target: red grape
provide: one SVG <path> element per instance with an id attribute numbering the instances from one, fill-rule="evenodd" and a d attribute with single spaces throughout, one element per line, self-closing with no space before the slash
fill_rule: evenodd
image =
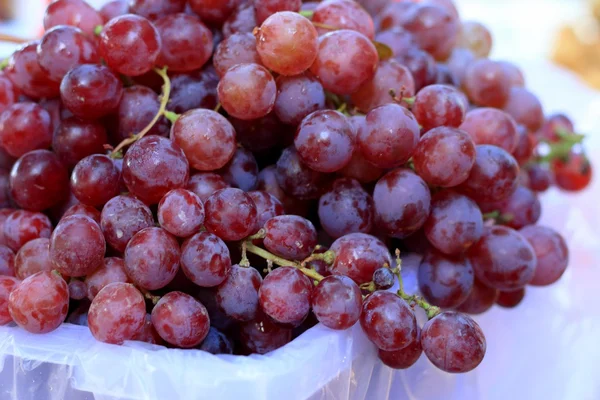
<path id="1" fill-rule="evenodd" d="M 13 105 L 7 108 L 0 116 L 0 144 L 6 151 L 10 155 L 14 157 L 20 157 L 28 152 L 39 149 L 45 149 L 51 146 L 52 138 L 52 128 L 50 115 L 47 111 L 37 104 L 30 102 L 21 102 Z"/>
<path id="2" fill-rule="evenodd" d="M 100 9 L 99 12 L 105 24 L 106 23 L 116 17 L 129 13 L 129 7 L 128 0 L 111 0 L 103 5 Z"/>
<path id="3" fill-rule="evenodd" d="M 219 76 L 223 76 L 227 70 L 235 65 L 246 63 L 260 64 L 261 62 L 257 49 L 256 38 L 250 33 L 236 33 L 222 40 L 215 50 L 213 57 L 213 64 Z"/>
<path id="4" fill-rule="evenodd" d="M 358 284 L 366 283 L 372 280 L 374 272 L 385 265 L 392 266 L 392 261 L 391 256 L 385 244 L 377 238 L 373 236 L 361 233 L 352 233 L 344 236 L 336 240 L 331 246 L 330 250 L 336 254 L 335 260 L 330 269 L 333 274 L 345 275 L 351 278 Z"/>
<path id="5" fill-rule="evenodd" d="M 384 44 L 390 48 L 394 56 L 399 56 L 407 52 L 408 50 L 417 46 L 412 34 L 403 28 L 395 26 L 389 29 L 378 32 L 375 38 L 377 42 Z"/>
<path id="6" fill-rule="evenodd" d="M 342 170 L 338 171 L 340 174 L 349 178 L 355 179 L 364 184 L 373 182 L 379 179 L 384 174 L 384 170 L 368 162 L 361 153 L 360 151 L 355 151 L 350 161 Z"/>
<path id="7" fill-rule="evenodd" d="M 257 228 L 257 212 L 256 207 L 251 197 L 240 189 L 230 188 L 217 191 L 206 200 L 205 205 L 206 218 L 205 219 L 205 226 L 208 231 L 227 241 L 235 241 L 240 240 L 256 232 Z"/>
<path id="8" fill-rule="evenodd" d="M 493 40 L 490 31 L 481 23 L 474 21 L 464 21 L 461 26 L 461 30 L 458 39 L 457 46 L 467 48 L 473 52 L 478 57 L 484 58 L 489 56 L 489 54 L 492 48 Z"/>
<path id="9" fill-rule="evenodd" d="M 504 110 L 515 119 L 516 122 L 525 126 L 532 132 L 538 131 L 544 122 L 544 115 L 541 104 L 537 97 L 532 93 L 525 89 L 520 87 L 511 88 L 509 97 L 507 102 L 504 106 Z"/>
<path id="10" fill-rule="evenodd" d="M 16 87 L 8 77 L 6 74 L 0 74 L 0 114 L 7 108 L 17 102 L 19 96 L 19 92 Z"/>
<path id="11" fill-rule="evenodd" d="M 71 189 L 76 198 L 84 204 L 94 206 L 102 206 L 111 199 L 119 194 L 120 184 L 120 173 L 114 163 L 108 156 L 102 155 L 91 155 L 81 160 L 75 167 L 71 176 Z"/>
<path id="12" fill-rule="evenodd" d="M 308 257 L 313 251 L 317 243 L 317 233 L 312 223 L 308 219 L 293 215 L 282 215 L 269 219 L 264 226 L 266 233 L 264 240 L 264 246 L 270 251 L 281 257 L 292 260 L 302 260 Z"/>
<path id="13" fill-rule="evenodd" d="M 202 20 L 212 23 L 221 24 L 233 13 L 236 7 L 244 2 L 241 0 L 188 0 L 188 3 L 191 9 L 202 18 Z"/>
<path id="14" fill-rule="evenodd" d="M 151 20 L 155 20 L 161 17 L 184 12 L 186 3 L 186 0 L 130 0 L 129 3 L 130 12 Z"/>
<path id="15" fill-rule="evenodd" d="M 528 167 L 526 171 L 529 179 L 529 187 L 536 192 L 543 192 L 549 189 L 551 184 L 552 184 L 553 178 L 552 172 L 546 167 L 538 164 L 533 164 Z"/>
<path id="16" fill-rule="evenodd" d="M 505 291 L 500 293 L 496 302 L 498 305 L 504 308 L 513 308 L 517 306 L 521 303 L 524 298 L 525 294 L 525 288 L 524 288 L 513 291 Z"/>
<path id="17" fill-rule="evenodd" d="M 103 208 L 101 216 L 101 227 L 108 244 L 119 252 L 123 252 L 131 238 L 138 232 L 145 228 L 154 226 L 154 222 L 152 213 L 148 207 L 142 202 L 133 196 L 129 195 L 117 196 L 110 200 Z"/>
<path id="18" fill-rule="evenodd" d="M 415 85 L 415 91 L 418 91 L 426 86 L 436 83 L 438 74 L 436 63 L 432 56 L 417 47 L 412 47 L 402 54 L 396 55 L 395 59 L 409 70 L 412 74 Z"/>
<path id="19" fill-rule="evenodd" d="M 153 90 L 147 87 L 139 85 L 135 85 L 127 87 L 123 90 L 123 94 L 116 113 L 113 118 L 115 125 L 112 135 L 117 142 L 129 138 L 133 135 L 139 133 L 149 125 L 159 111 L 160 105 L 159 98 Z M 163 117 L 149 130 L 148 135 L 168 136 L 170 128 L 167 119 Z"/>
<path id="20" fill-rule="evenodd" d="M 519 229 L 529 225 L 535 224 L 539 219 L 541 215 L 541 204 L 535 192 L 523 186 L 518 186 L 514 193 L 506 199 L 500 202 L 485 203 L 484 212 L 500 211 L 501 223 L 515 229 Z"/>
<path id="21" fill-rule="evenodd" d="M 15 277 L 15 253 L 8 247 L 0 244 L 0 276 L 10 276 Z"/>
<path id="22" fill-rule="evenodd" d="M 506 104 L 509 98 L 511 87 L 509 76 L 505 71 L 501 63 L 487 59 L 481 59 L 471 63 L 466 72 L 464 83 L 464 88 L 470 100 L 475 104 L 486 107 L 496 107 L 501 108 Z"/>
<path id="23" fill-rule="evenodd" d="M 328 182 L 328 177 L 324 174 L 313 170 L 304 164 L 295 148 L 292 146 L 283 151 L 277 163 L 277 169 L 276 174 L 278 183 L 285 193 L 303 200 L 318 198 L 322 191 L 326 190 Z"/>
<path id="24" fill-rule="evenodd" d="M 26 243 L 20 248 L 15 257 L 14 262 L 15 275 L 20 279 L 24 279 L 38 272 L 46 271 L 50 271 L 55 268 L 50 258 L 49 250 L 50 240 L 47 238 L 37 238 Z"/>
<path id="25" fill-rule="evenodd" d="M 40 238 L 50 238 L 52 231 L 52 225 L 49 218 L 45 214 L 23 210 L 18 210 L 11 213 L 7 218 L 3 225 L 3 232 L 6 244 L 10 248 L 14 251 L 18 251 L 23 245 L 32 240 Z"/>
<path id="26" fill-rule="evenodd" d="M 86 216 L 90 218 L 100 226 L 101 222 L 101 213 L 94 207 L 83 204 L 76 204 L 69 208 L 63 215 L 61 219 L 73 215 L 82 215 Z"/>
<path id="27" fill-rule="evenodd" d="M 56 97 L 59 93 L 59 83 L 51 80 L 49 74 L 41 68 L 38 62 L 37 52 L 38 42 L 32 42 L 25 45 L 14 52 L 9 59 L 8 64 L 3 71 L 13 84 L 22 92 L 29 97 L 36 99 L 41 98 L 49 98 Z"/>
<path id="28" fill-rule="evenodd" d="M 285 211 L 282 203 L 273 195 L 265 191 L 252 191 L 247 193 L 254 202 L 257 209 L 257 215 L 258 219 L 257 226 L 261 228 L 265 226 L 266 222 L 277 216 L 283 215 Z"/>
<path id="29" fill-rule="evenodd" d="M 418 92 L 412 107 L 412 112 L 419 123 L 422 127 L 422 131 L 426 132 L 434 128 L 442 126 L 451 127 L 458 127 L 463 123 L 468 107 L 468 103 L 460 91 L 450 86 L 437 84 L 425 87 Z"/>
<path id="30" fill-rule="evenodd" d="M 499 291 L 484 284 L 476 278 L 474 281 L 473 287 L 467 298 L 456 310 L 473 315 L 482 314 L 490 309 L 494 304 L 498 298 L 499 294 Z"/>
<path id="31" fill-rule="evenodd" d="M 313 14 L 312 21 L 339 29 L 346 29 L 358 31 L 373 41 L 375 35 L 375 29 L 373 20 L 367 11 L 358 3 L 352 0 L 327 0 L 318 4 Z M 319 29 L 319 33 L 323 34 L 328 31 L 324 29 Z"/>
<path id="32" fill-rule="evenodd" d="M 190 178 L 187 187 L 188 190 L 196 194 L 203 203 L 216 191 L 230 187 L 220 175 L 209 172 L 202 172 L 194 174 Z"/>
<path id="33" fill-rule="evenodd" d="M 11 292 L 19 285 L 20 281 L 14 277 L 6 276 L 0 276 L 0 325 L 5 325 L 13 321 L 12 317 L 9 312 L 9 297 Z"/>
<path id="34" fill-rule="evenodd" d="M 255 269 L 251 267 L 242 267 L 236 264 L 232 266 L 228 275 L 223 283 L 217 288 L 215 296 L 216 301 L 219 307 L 226 315 L 239 321 L 251 321 L 257 317 L 259 308 L 258 292 L 262 282 L 262 278 L 259 272 Z"/>
<path id="35" fill-rule="evenodd" d="M 559 133 L 565 134 L 569 134 L 574 132 L 574 127 L 573 123 L 566 115 L 562 114 L 553 114 L 547 118 L 541 127 L 537 134 L 541 140 L 546 140 L 552 142 L 557 142 L 561 140 Z"/>
<path id="36" fill-rule="evenodd" d="M 273 323 L 267 316 L 261 314 L 254 319 L 241 325 L 240 334 L 240 340 L 243 347 L 249 352 L 259 354 L 266 354 L 279 348 L 290 342 L 292 338 L 292 330 Z"/>
<path id="37" fill-rule="evenodd" d="M 569 256 L 568 248 L 564 239 L 559 233 L 550 228 L 542 226 L 531 225 L 520 230 L 521 235 L 527 240 L 532 247 L 537 259 L 537 263 L 533 277 L 529 284 L 536 286 L 546 286 L 558 281 L 568 266 Z"/>
<path id="38" fill-rule="evenodd" d="M 258 25 L 257 20 L 252 2 L 250 2 L 240 4 L 223 25 L 223 34 L 225 38 L 230 36 L 235 33 L 251 33 L 256 26 Z"/>
<path id="39" fill-rule="evenodd" d="M 467 260 L 461 257 L 450 257 L 436 251 L 430 250 L 426 254 L 419 267 L 418 276 L 419 287 L 424 296 L 430 304 L 444 308 L 453 308 L 458 306 L 466 300 L 472 290 L 474 281 L 474 273 L 473 269 Z"/>
<path id="40" fill-rule="evenodd" d="M 143 326 L 131 340 L 139 341 L 147 343 L 159 345 L 163 345 L 164 343 L 163 339 L 160 336 L 152 324 L 151 318 L 151 314 L 146 314 Z"/>
<path id="41" fill-rule="evenodd" d="M 125 264 L 123 259 L 114 257 L 104 258 L 103 265 L 84 279 L 87 287 L 87 297 L 92 301 L 104 287 L 116 282 L 126 283 L 130 283 L 130 280 L 125 272 Z"/>
<path id="42" fill-rule="evenodd" d="M 228 275 L 232 265 L 229 251 L 225 243 L 217 236 L 207 232 L 200 232 L 189 238 L 183 244 L 181 250 L 181 267 L 187 278 L 195 284 L 201 287 L 212 287 L 217 286 L 224 282 Z"/>
<path id="43" fill-rule="evenodd" d="M 204 221 L 204 207 L 199 197 L 192 192 L 184 189 L 176 189 L 167 193 L 161 200 L 158 206 L 158 221 L 163 228 L 172 234 L 179 237 L 188 237 L 199 231 Z"/>
<path id="44" fill-rule="evenodd" d="M 522 125 L 517 125 L 517 133 L 518 137 L 517 144 L 515 149 L 512 153 L 513 156 L 519 164 L 521 166 L 525 164 L 530 161 L 534 153 L 535 147 L 536 145 L 534 136 L 530 134 L 526 127 Z"/>
<path id="45" fill-rule="evenodd" d="M 342 330 L 352 327 L 359 319 L 362 309 L 362 294 L 357 284 L 351 279 L 345 276 L 339 275 L 332 275 L 324 279 L 317 285 L 312 294 L 311 304 L 316 317 L 322 324 L 331 329 Z"/>
<path id="46" fill-rule="evenodd" d="M 416 340 L 403 349 L 395 351 L 385 351 L 378 348 L 378 358 L 387 366 L 394 369 L 407 369 L 416 363 L 420 357 L 423 351 L 422 349 L 420 337 L 420 329 Z"/>
<path id="47" fill-rule="evenodd" d="M 295 12 L 299 11 L 301 6 L 302 0 L 253 0 L 254 8 L 257 22 L 261 24 L 270 16 L 276 13 L 284 11 L 290 11 Z"/>
<path id="48" fill-rule="evenodd" d="M 386 290 L 392 288 L 395 282 L 396 277 L 392 271 L 389 267 L 383 267 L 376 270 L 373 275 L 373 282 L 377 290 Z"/>
<path id="49" fill-rule="evenodd" d="M 512 63 L 505 61 L 499 61 L 499 62 L 504 70 L 504 72 L 508 75 L 510 83 L 512 87 L 525 87 L 525 79 L 523 73 L 517 66 Z"/>
<path id="50" fill-rule="evenodd" d="M 70 299 L 77 300 L 81 300 L 87 297 L 87 285 L 83 281 L 75 279 L 71 279 L 68 284 L 68 288 Z"/>
<path id="51" fill-rule="evenodd" d="M 552 172 L 553 170 L 556 185 L 560 188 L 567 191 L 580 191 L 588 187 L 591 182 L 593 173 L 592 165 L 585 154 L 572 152 L 564 159 L 556 159 L 551 164 Z"/>
<path id="52" fill-rule="evenodd" d="M 468 133 L 476 144 L 486 144 L 498 146 L 511 153 L 515 150 L 518 143 L 518 135 L 517 126 L 514 119 L 508 114 L 500 110 L 489 108 L 478 108 L 467 113 L 465 120 L 459 128 Z"/>
<path id="53" fill-rule="evenodd" d="M 85 1 L 81 0 L 57 0 L 49 4 L 45 12 L 43 23 L 45 31 L 53 27 L 59 25 L 71 25 L 79 28 L 88 35 L 93 35 L 95 29 L 98 25 L 102 25 L 103 21 L 99 13 Z"/>
<path id="54" fill-rule="evenodd" d="M 53 150 L 63 163 L 70 168 L 74 167 L 79 161 L 89 155 L 101 153 L 105 151 L 103 145 L 108 142 L 105 127 L 101 123 L 94 121 L 87 121 L 81 120 L 75 117 L 70 117 L 61 121 L 53 136 L 52 143 Z"/>

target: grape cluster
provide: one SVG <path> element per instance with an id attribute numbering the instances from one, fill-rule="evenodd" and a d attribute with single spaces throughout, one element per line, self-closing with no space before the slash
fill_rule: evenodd
<path id="1" fill-rule="evenodd" d="M 348 329 L 358 322 L 386 365 L 399 369 L 411 367 L 423 352 L 437 368 L 454 373 L 471 371 L 482 361 L 487 346 L 481 329 L 468 314 L 480 314 L 494 305 L 513 308 L 523 299 L 527 285 L 542 286 L 557 282 L 568 265 L 568 249 L 560 233 L 536 224 L 542 211 L 538 195 L 554 184 L 565 191 L 583 190 L 591 181 L 592 167 L 570 119 L 562 114 L 546 116 L 537 97 L 525 88 L 523 73 L 513 64 L 488 58 L 493 41 L 489 31 L 477 22 L 461 21 L 451 0 L 398 1 L 336 0 L 303 3 L 299 0 L 113 0 L 97 11 L 81 0 L 56 0 L 45 11 L 43 38 L 22 45 L 3 65 L 0 80 L 0 323 L 14 322 L 31 333 L 51 332 L 65 321 L 88 326 L 95 339 L 117 345 L 129 340 L 229 354 L 267 353 L 281 347 L 318 322 L 333 330 Z M 420 293 L 408 294 L 403 289 L 401 251 L 422 254 L 418 275 Z M 416 308 L 424 309 L 429 320 L 423 325 L 417 322 Z"/>

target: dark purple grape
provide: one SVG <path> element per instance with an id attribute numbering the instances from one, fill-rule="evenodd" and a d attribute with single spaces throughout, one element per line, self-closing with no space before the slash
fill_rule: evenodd
<path id="1" fill-rule="evenodd" d="M 469 295 L 473 287 L 474 279 L 474 271 L 467 259 L 460 257 L 450 257 L 438 252 L 434 250 L 429 250 L 421 262 L 419 269 L 418 276 L 419 287 L 424 296 L 430 304 L 444 308 L 455 308 L 464 302 Z"/>
<path id="2" fill-rule="evenodd" d="M 239 188 L 246 192 L 253 190 L 256 188 L 258 181 L 258 176 L 259 170 L 257 162 L 253 154 L 249 151 L 243 148 L 238 148 L 231 159 L 219 172 L 227 183 L 233 187 Z"/>
<path id="3" fill-rule="evenodd" d="M 186 73 L 174 74 L 171 78 L 171 95 L 167 107 L 168 110 L 180 114 L 198 108 L 214 109 L 217 104 L 217 92 L 218 76 L 210 68 L 206 68 L 198 73 Z"/>
<path id="4" fill-rule="evenodd" d="M 292 330 L 281 326 L 274 323 L 265 315 L 261 313 L 254 319 L 241 325 L 240 332 L 240 341 L 242 345 L 249 353 L 262 354 L 266 354 L 279 348 L 290 342 L 292 338 Z"/>
<path id="5" fill-rule="evenodd" d="M 270 251 L 279 256 L 289 260 L 302 260 L 310 256 L 317 244 L 317 233 L 315 228 L 309 220 L 295 215 L 283 215 L 272 218 L 264 224 L 265 233 L 264 246 Z"/>
<path id="6" fill-rule="evenodd" d="M 395 283 L 396 277 L 392 271 L 389 267 L 383 267 L 376 270 L 373 275 L 373 282 L 378 290 L 387 290 L 393 287 L 394 283 Z"/>
<path id="7" fill-rule="evenodd" d="M 525 294 L 525 288 L 524 288 L 513 291 L 501 291 L 495 303 L 504 308 L 515 308 L 521 303 L 524 298 Z"/>
<path id="8" fill-rule="evenodd" d="M 217 191 L 206 200 L 205 205 L 205 226 L 208 231 L 227 241 L 235 241 L 240 240 L 256 232 L 258 219 L 256 206 L 249 195 L 239 189 L 232 188 L 228 188 Z"/>
<path id="9" fill-rule="evenodd" d="M 569 254 L 568 248 L 564 239 L 559 233 L 550 228 L 542 226 L 531 225 L 520 230 L 521 235 L 527 240 L 532 247 L 537 257 L 537 263 L 533 277 L 529 284 L 536 286 L 546 286 L 558 281 L 568 266 Z"/>
<path id="10" fill-rule="evenodd" d="M 228 316 L 239 321 L 250 321 L 254 319 L 258 316 L 259 305 L 258 292 L 262 282 L 262 278 L 259 272 L 255 269 L 251 267 L 242 267 L 238 264 L 231 266 L 229 274 L 223 283 L 217 289 L 215 295 L 216 302 L 221 310 Z"/>
<path id="11" fill-rule="evenodd" d="M 500 202 L 485 203 L 483 212 L 492 212 L 496 211 L 500 212 L 500 223 L 508 226 L 514 229 L 520 229 L 526 226 L 535 224 L 539 219 L 541 215 L 541 204 L 535 192 L 523 186 L 518 186 L 511 196 Z"/>
<path id="12" fill-rule="evenodd" d="M 280 121 L 286 124 L 297 126 L 306 117 L 311 113 L 325 108 L 325 93 L 323 87 L 320 82 L 309 73 L 306 73 L 294 76 L 280 76 L 275 80 L 278 88 L 274 111 Z"/>
<path id="13" fill-rule="evenodd" d="M 301 324 L 308 315 L 311 305 L 311 296 L 314 286 L 310 279 L 297 269 L 293 267 L 279 267 L 268 274 L 264 280 L 259 290 L 259 303 L 263 311 L 276 322 L 288 326 L 297 326 Z"/>
<path id="14" fill-rule="evenodd" d="M 207 335 L 203 341 L 198 348 L 201 350 L 217 355 L 218 354 L 233 354 L 233 344 L 229 338 L 224 334 L 215 328 L 211 327 Z"/>
<path id="15" fill-rule="evenodd" d="M 106 130 L 103 125 L 98 122 L 81 120 L 75 117 L 70 117 L 61 121 L 53 136 L 52 145 L 53 150 L 58 156 L 64 164 L 71 168 L 75 166 L 80 160 L 90 155 L 102 153 L 106 150 L 102 146 L 108 142 Z"/>
<path id="16" fill-rule="evenodd" d="M 329 177 L 322 173 L 313 170 L 304 164 L 295 148 L 292 146 L 283 151 L 277 163 L 277 169 L 276 174 L 278 183 L 285 193 L 291 196 L 304 200 L 318 198 L 322 191 L 326 190 Z"/>
<path id="17" fill-rule="evenodd" d="M 116 121 L 115 132 L 112 133 L 117 141 L 121 141 L 129 138 L 133 135 L 140 133 L 152 121 L 159 110 L 160 104 L 157 94 L 150 88 L 140 85 L 135 85 L 125 88 L 115 116 Z M 168 136 L 169 128 L 168 122 L 165 118 L 161 118 L 150 130 L 147 134 L 151 135 Z"/>
<path id="18" fill-rule="evenodd" d="M 228 277 L 231 266 L 231 262 L 230 253 L 225 243 L 217 236 L 207 232 L 200 232 L 186 240 L 183 244 L 181 250 L 181 267 L 187 278 L 195 284 L 201 287 L 212 287 L 217 286 L 224 282 Z"/>
<path id="19" fill-rule="evenodd" d="M 385 244 L 375 237 L 370 235 L 359 233 L 353 233 L 342 237 L 336 240 L 330 248 L 336 255 L 335 260 L 330 269 L 333 274 L 345 275 L 353 279 L 356 283 L 361 284 L 371 281 L 376 270 L 383 267 L 392 265 L 392 259 L 390 253 Z"/>
<path id="20" fill-rule="evenodd" d="M 402 54 L 395 55 L 395 59 L 402 65 L 406 67 L 411 72 L 415 86 L 415 91 L 418 91 L 427 86 L 436 83 L 437 77 L 437 66 L 433 57 L 426 52 L 416 47 L 412 47 Z"/>
<path id="21" fill-rule="evenodd" d="M 312 294 L 311 303 L 313 311 L 319 322 L 331 329 L 342 330 L 352 327 L 359 319 L 362 309 L 362 295 L 360 289 L 356 283 L 348 277 L 341 275 L 332 275 L 324 279 L 317 285 Z"/>

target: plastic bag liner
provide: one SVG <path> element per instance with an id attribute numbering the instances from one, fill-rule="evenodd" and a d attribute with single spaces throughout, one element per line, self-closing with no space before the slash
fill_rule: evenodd
<path id="1" fill-rule="evenodd" d="M 359 400 L 386 399 L 435 400 L 526 399 L 563 400 L 600 400 L 597 362 L 600 358 L 598 335 L 600 331 L 600 182 L 596 178 L 589 189 L 573 196 L 553 189 L 541 197 L 544 208 L 541 224 L 553 227 L 564 234 L 571 250 L 569 268 L 559 283 L 547 288 L 528 288 L 524 302 L 515 310 L 505 310 L 495 307 L 485 315 L 477 317 L 487 337 L 488 349 L 485 359 L 475 371 L 461 375 L 446 374 L 434 368 L 424 356 L 411 368 L 405 371 L 393 371 L 377 361 L 375 348 L 366 339 L 358 325 L 349 331 L 335 332 L 318 325 L 279 350 L 263 356 L 255 355 L 249 357 L 217 356 L 195 350 L 178 350 L 132 342 L 117 346 L 96 342 L 87 328 L 66 324 L 50 334 L 35 335 L 13 326 L 0 327 L 0 400 L 116 400 L 264 399 Z M 564 110 L 574 117 L 578 131 L 590 133 L 585 146 L 598 172 L 600 168 L 600 95 L 582 86 L 575 78 L 546 63 L 524 65 L 530 88 L 543 99 L 547 111 Z M 404 257 L 403 271 L 407 290 L 416 291 L 415 267 L 419 258 Z"/>

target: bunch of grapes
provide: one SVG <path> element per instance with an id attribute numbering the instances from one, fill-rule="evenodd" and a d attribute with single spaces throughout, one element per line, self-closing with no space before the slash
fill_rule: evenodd
<path id="1" fill-rule="evenodd" d="M 522 72 L 512 63 L 488 59 L 493 38 L 483 25 L 460 20 L 451 0 L 379 1 L 327 0 L 319 3 L 296 0 L 113 0 L 97 11 L 81 0 L 58 0 L 47 6 L 42 39 L 26 43 L 3 62 L 0 83 L 0 323 L 14 323 L 32 333 L 48 333 L 66 322 L 88 326 L 95 339 L 117 345 L 129 340 L 229 354 L 263 354 L 279 348 L 319 322 L 330 329 L 343 330 L 359 323 L 386 365 L 400 369 L 412 366 L 423 352 L 436 367 L 453 373 L 468 372 L 481 363 L 487 349 L 484 334 L 469 314 L 480 314 L 495 304 L 513 308 L 523 299 L 527 285 L 542 286 L 557 282 L 568 265 L 568 250 L 560 233 L 536 224 L 542 212 L 538 195 L 552 184 L 570 192 L 586 188 L 593 171 L 571 121 L 564 115 L 545 116 L 538 98 L 526 89 Z M 409 252 L 423 256 L 418 272 L 420 293 L 406 293 L 402 283 L 402 254 Z M 418 323 L 416 309 L 424 309 L 428 322 Z"/>

